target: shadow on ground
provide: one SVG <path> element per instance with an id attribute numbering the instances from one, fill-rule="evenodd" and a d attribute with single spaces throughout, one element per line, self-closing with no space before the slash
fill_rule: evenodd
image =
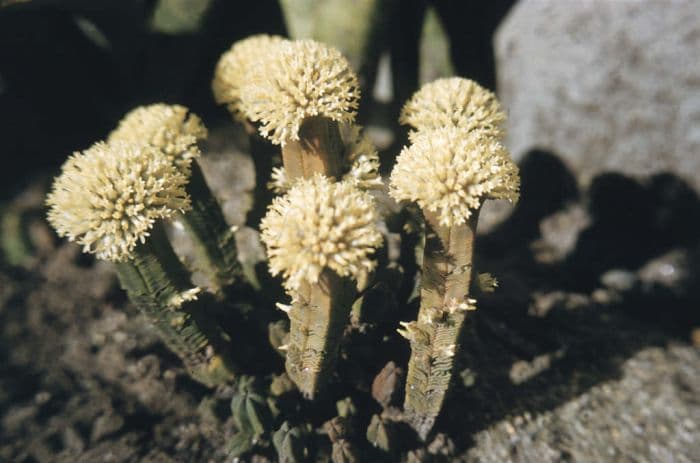
<path id="1" fill-rule="evenodd" d="M 461 448 L 470 447 L 472 435 L 505 418 L 529 412 L 535 414 L 558 407 L 596 385 L 619 378 L 622 363 L 643 348 L 688 340 L 691 328 L 700 324 L 700 314 L 697 310 L 698 248 L 700 233 L 700 199 L 684 181 L 670 174 L 661 174 L 639 181 L 617 174 L 604 174 L 594 179 L 587 191 L 578 191 L 573 176 L 555 155 L 536 149 L 522 161 L 522 201 L 509 219 L 477 243 L 482 270 L 495 273 L 502 283 L 494 296 L 482 298 L 470 332 L 465 334 L 461 373 L 438 429 L 459 429 L 457 445 Z M 588 217 L 568 226 L 578 230 L 574 247 L 554 261 L 550 257 L 542 260 L 541 225 L 550 216 L 572 217 L 565 210 L 583 206 Z"/>

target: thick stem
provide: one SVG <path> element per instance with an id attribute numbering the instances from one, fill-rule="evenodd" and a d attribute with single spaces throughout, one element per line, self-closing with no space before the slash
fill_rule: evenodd
<path id="1" fill-rule="evenodd" d="M 186 271 L 175 255 L 160 224 L 156 224 L 148 240 L 134 249 L 132 260 L 116 263 L 117 272 L 122 288 L 127 291 L 130 299 L 148 319 L 167 346 L 181 358 L 192 377 L 206 385 L 211 386 L 225 382 L 233 378 L 230 362 L 227 355 L 223 354 L 229 346 L 225 334 L 206 317 L 203 305 L 199 302 L 183 298 L 191 288 Z"/>
<path id="2" fill-rule="evenodd" d="M 193 162 L 190 180 L 187 186 L 187 191 L 191 197 L 192 203 L 192 209 L 186 213 L 180 215 L 180 219 L 192 240 L 195 252 L 195 266 L 205 275 L 213 293 L 220 293 L 223 288 L 233 283 L 242 273 L 240 264 L 237 259 L 237 250 L 233 230 L 226 222 L 221 209 L 206 182 L 200 167 L 197 163 Z"/>
<path id="3" fill-rule="evenodd" d="M 290 337 L 287 350 L 286 369 L 290 377 L 296 384 L 305 397 L 312 399 L 329 379 L 335 367 L 338 351 L 344 328 L 348 322 L 355 292 L 351 281 L 340 277 L 327 268 L 322 274 L 317 284 L 304 283 L 294 298 L 294 302 L 289 312 L 290 322 Z M 330 178 L 340 179 L 342 169 L 342 159 L 343 147 L 338 124 L 328 119 L 320 117 L 306 118 L 299 131 L 299 140 L 286 143 L 282 149 L 282 157 L 286 173 L 290 180 L 298 178 L 309 178 L 318 173 Z"/>
<path id="4" fill-rule="evenodd" d="M 354 294 L 354 287 L 351 281 L 341 277 L 329 270 L 324 270 L 317 284 L 304 284 L 296 294 L 295 300 L 288 313 L 290 320 L 290 335 L 287 348 L 286 371 L 305 397 L 312 399 L 328 380 L 335 368 L 340 343 L 344 329 L 348 322 Z"/>
<path id="5" fill-rule="evenodd" d="M 459 350 L 458 341 L 469 309 L 473 308 L 468 299 L 472 276 L 474 243 L 478 212 L 474 213 L 467 224 L 448 227 L 440 225 L 436 214 L 426 212 L 426 241 L 424 253 L 421 298 L 421 304 L 417 321 L 405 325 L 404 335 L 410 340 L 411 352 L 408 370 L 404 408 L 408 421 L 423 440 L 427 437 L 440 411 L 451 380 L 455 353 Z"/>
<path id="6" fill-rule="evenodd" d="M 299 140 L 287 142 L 282 149 L 283 162 L 287 176 L 290 180 L 302 177 L 309 178 L 318 172 L 328 177 L 340 178 L 342 171 L 342 157 L 343 147 L 338 124 L 328 119 L 320 117 L 313 117 L 305 119 L 299 131 Z"/>

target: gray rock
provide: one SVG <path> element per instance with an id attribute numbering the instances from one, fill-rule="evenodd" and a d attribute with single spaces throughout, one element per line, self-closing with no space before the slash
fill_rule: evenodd
<path id="1" fill-rule="evenodd" d="M 567 165 L 575 170 L 583 184 L 602 171 L 615 171 L 634 176 L 642 176 L 661 171 L 675 173 L 700 190 L 700 34 L 700 9 L 694 0 L 658 1 L 599 0 L 580 2 L 553 0 L 521 0 L 511 11 L 496 33 L 495 41 L 499 94 L 509 114 L 508 143 L 515 158 L 520 159 L 533 147 L 548 149 L 562 157 Z"/>
<path id="2" fill-rule="evenodd" d="M 474 436 L 475 445 L 467 453 L 463 461 L 474 462 L 535 462 L 542 463 L 563 461 L 584 462 L 614 462 L 625 461 L 648 462 L 700 462 L 700 406 L 696 400 L 690 399 L 700 393 L 700 354 L 698 350 L 688 346 L 673 345 L 668 348 L 649 347 L 642 350 L 623 364 L 621 378 L 600 384 L 572 400 L 550 411 L 535 415 L 528 412 L 499 422 Z"/>

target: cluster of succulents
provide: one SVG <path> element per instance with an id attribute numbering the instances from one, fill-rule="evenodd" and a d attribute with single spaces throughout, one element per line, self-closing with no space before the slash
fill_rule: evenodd
<path id="1" fill-rule="evenodd" d="M 404 107 L 400 121 L 411 126 L 410 143 L 400 154 L 387 183 L 380 175 L 379 154 L 355 120 L 360 100 L 358 77 L 338 50 L 315 41 L 256 35 L 236 43 L 219 59 L 211 86 L 215 101 L 228 109 L 236 123 L 242 123 L 251 139 L 262 137 L 281 150 L 282 165 L 264 173 L 276 195 L 259 225 L 271 275 L 281 276 L 287 299 L 276 303 L 289 320 L 270 324 L 270 341 L 285 359 L 285 372 L 276 371 L 261 382 L 235 362 L 236 329 L 225 325 L 213 308 L 252 288 L 238 260 L 234 230 L 228 225 L 200 167 L 198 142 L 208 135 L 201 120 L 182 106 L 158 104 L 133 109 L 105 140 L 67 159 L 48 196 L 49 221 L 59 234 L 83 246 L 83 251 L 114 262 L 122 286 L 169 346 L 180 357 L 193 378 L 209 386 L 236 384 L 231 409 L 237 431 L 230 445 L 231 455 L 239 455 L 257 446 L 274 446 L 282 461 L 303 461 L 310 457 L 305 442 L 308 426 L 286 414 L 279 402 L 294 388 L 309 401 L 316 401 L 330 390 L 351 318 L 371 318 L 373 314 L 355 313 L 370 288 L 388 287 L 379 281 L 386 267 L 382 247 L 386 239 L 387 208 L 379 207 L 377 197 L 417 204 L 412 221 L 423 223 L 424 240 L 419 312 L 416 321 L 403 323 L 398 332 L 410 341 L 403 411 L 389 405 L 393 391 L 378 394 L 384 412 L 373 416 L 365 434 L 371 443 L 388 451 L 395 423 L 408 423 L 423 440 L 431 432 L 449 387 L 460 335 L 476 303 L 472 291 L 490 278 L 479 278 L 472 267 L 478 213 L 485 199 L 518 200 L 519 176 L 502 143 L 504 115 L 494 95 L 473 82 L 462 78 L 441 79 L 423 87 Z M 332 445 L 332 461 L 360 461 L 351 428 L 354 404 L 340 401 L 337 416 L 323 425 Z M 194 259 L 183 263 L 174 252 L 165 230 L 171 226 L 185 231 L 193 243 Z M 397 387 L 400 368 L 392 367 L 387 384 Z M 206 276 L 201 288 L 190 283 L 194 270 Z M 256 318 L 255 310 L 240 317 Z"/>

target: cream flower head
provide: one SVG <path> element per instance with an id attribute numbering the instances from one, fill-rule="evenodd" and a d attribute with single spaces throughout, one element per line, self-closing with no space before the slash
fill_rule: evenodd
<path id="1" fill-rule="evenodd" d="M 465 223 L 472 213 L 480 207 L 485 199 L 506 199 L 512 201 L 518 201 L 520 183 L 518 166 L 513 163 L 503 145 L 486 132 L 476 131 L 467 132 L 460 128 L 449 127 L 416 134 L 412 145 L 403 149 L 398 158 L 390 178 L 390 194 L 394 199 L 416 201 L 422 209 L 438 213 L 440 224 L 446 226 L 459 225 Z"/>
<path id="2" fill-rule="evenodd" d="M 270 58 L 278 48 L 280 44 L 288 41 L 282 37 L 263 34 L 258 34 L 239 41 L 235 42 L 232 47 L 221 56 L 217 64 L 212 84 L 212 90 L 216 103 L 226 106 L 236 120 L 243 122 L 248 118 L 241 105 L 241 88 L 247 83 L 249 74 L 261 60 Z"/>
<path id="3" fill-rule="evenodd" d="M 97 258 L 115 261 L 127 260 L 136 245 L 144 242 L 156 220 L 169 218 L 178 211 L 186 211 L 190 206 L 190 199 L 185 191 L 186 178 L 163 153 L 153 147 L 120 142 L 108 144 L 101 142 L 81 153 L 75 153 L 62 165 L 62 172 L 54 181 L 52 189 L 47 198 L 48 220 L 60 235 L 83 246 L 83 251 L 96 254 Z"/>
<path id="4" fill-rule="evenodd" d="M 275 198 L 261 224 L 262 240 L 266 246 L 270 264 L 270 270 L 273 275 L 282 274 L 286 280 L 285 286 L 290 290 L 297 290 L 302 282 L 317 283 L 323 268 L 329 268 L 340 276 L 349 276 L 358 279 L 374 268 L 375 263 L 370 257 L 383 240 L 376 223 L 378 219 L 372 197 L 346 181 L 335 183 L 318 174 L 310 179 L 298 179 L 285 196 Z"/>
<path id="5" fill-rule="evenodd" d="M 437 129 L 443 127 L 458 127 L 467 131 L 480 130 L 500 140 L 503 136 L 502 124 L 506 118 L 495 95 L 472 80 L 458 77 L 438 79 L 425 85 L 415 93 L 402 109 L 399 123 L 412 126 L 419 132 Z M 411 139 L 416 136 L 416 132 L 411 132 Z"/>
<path id="6" fill-rule="evenodd" d="M 206 138 L 207 130 L 198 116 L 189 112 L 186 107 L 178 105 L 153 104 L 145 106 L 138 107 L 126 114 L 115 130 L 110 133 L 108 142 L 122 141 L 153 146 L 166 154 L 176 166 L 185 172 L 189 169 L 192 159 L 200 156 L 200 152 L 197 146 L 198 141 Z"/>
<path id="7" fill-rule="evenodd" d="M 245 113 L 252 121 L 260 122 L 260 133 L 274 143 L 283 145 L 290 141 L 299 139 L 299 130 L 304 119 L 319 116 L 338 122 L 352 122 L 355 117 L 360 95 L 358 79 L 347 61 L 337 49 L 311 40 L 283 42 L 273 56 L 260 62 L 249 83 L 241 91 L 241 98 Z"/>

